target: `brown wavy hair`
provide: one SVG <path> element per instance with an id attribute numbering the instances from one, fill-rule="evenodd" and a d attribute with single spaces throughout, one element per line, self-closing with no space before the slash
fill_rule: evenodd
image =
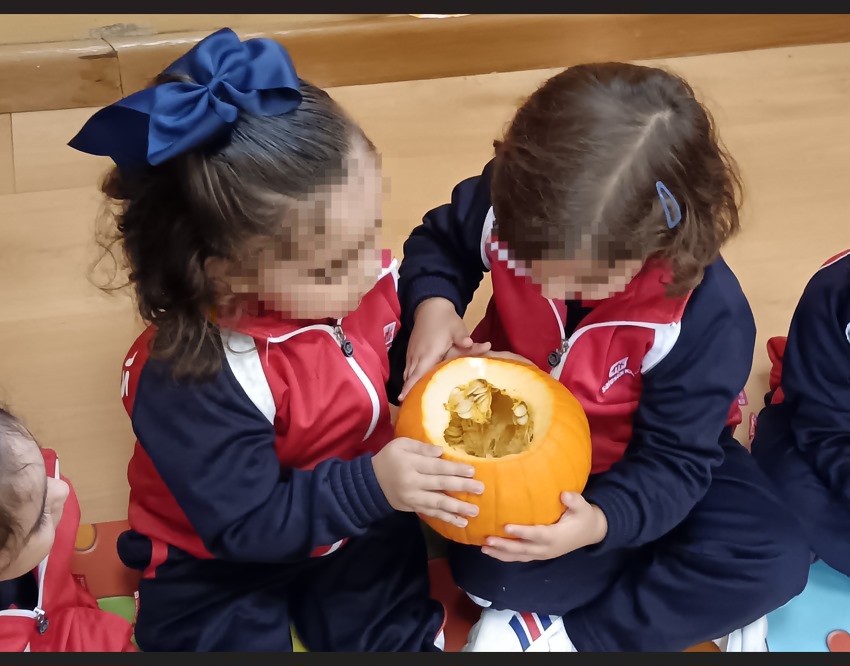
<path id="1" fill-rule="evenodd" d="M 210 314 L 228 298 L 227 286 L 209 276 L 205 268 L 208 259 L 240 260 L 253 240 L 275 237 L 282 259 L 291 258 L 296 234 L 283 225 L 289 205 L 344 177 L 353 140 L 357 136 L 372 147 L 360 129 L 326 92 L 301 80 L 302 103 L 293 112 L 273 117 L 240 116 L 226 140 L 218 145 L 188 152 L 157 166 L 128 174 L 115 167 L 105 177 L 101 188 L 107 199 L 107 210 L 97 237 L 100 245 L 115 262 L 106 282 L 96 276 L 98 286 L 109 291 L 131 284 L 142 320 L 155 326 L 150 355 L 168 361 L 176 378 L 202 378 L 212 375 L 222 366 L 222 342 Z M 170 76 L 159 76 L 152 85 L 191 78 Z M 114 286 L 120 272 L 126 272 L 126 282 Z M 118 244 L 122 250 L 117 258 L 112 249 Z M 321 232 L 322 221 L 317 219 L 315 232 Z"/>
<path id="2" fill-rule="evenodd" d="M 681 77 L 657 68 L 618 63 L 573 66 L 549 79 L 521 106 L 496 149 L 492 181 L 492 199 L 498 234 L 519 261 L 529 262 L 546 258 L 572 259 L 578 251 L 590 251 L 593 257 L 613 267 L 619 260 L 659 257 L 669 261 L 673 275 L 668 294 L 683 295 L 701 282 L 705 268 L 717 258 L 724 243 L 739 230 L 739 209 L 742 187 L 734 161 L 722 147 L 709 112 L 698 102 L 691 87 Z M 669 230 L 655 182 L 662 181 L 678 202 L 682 216 L 680 224 Z"/>
<path id="3" fill-rule="evenodd" d="M 14 478 L 24 469 L 15 458 L 14 448 L 9 441 L 13 438 L 22 438 L 33 439 L 33 437 L 20 421 L 5 408 L 0 405 L 0 551 L 3 555 L 0 565 L 0 572 L 6 569 L 15 554 L 15 549 L 20 547 L 25 539 L 24 528 L 19 522 L 14 513 L 25 503 L 25 490 L 19 487 Z"/>

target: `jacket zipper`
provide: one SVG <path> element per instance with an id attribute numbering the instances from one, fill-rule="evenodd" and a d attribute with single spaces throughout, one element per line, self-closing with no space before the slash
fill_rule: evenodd
<path id="1" fill-rule="evenodd" d="M 343 354 L 347 358 L 353 357 L 354 351 L 353 344 L 348 340 L 342 328 L 342 319 L 338 319 L 334 327 L 334 334 L 341 349 Z"/>
<path id="2" fill-rule="evenodd" d="M 39 633 L 43 635 L 47 630 L 49 626 L 49 621 L 44 610 L 38 606 L 34 611 L 36 625 Z"/>
<path id="3" fill-rule="evenodd" d="M 363 438 L 363 442 L 370 437 L 376 428 L 380 413 L 380 401 L 376 390 L 373 384 L 361 367 L 354 358 L 354 349 L 352 344 L 345 335 L 342 325 L 343 319 L 341 318 L 337 320 L 335 328 L 335 334 L 343 354 L 354 372 L 365 388 L 372 404 L 372 418 L 366 434 Z"/>
<path id="4" fill-rule="evenodd" d="M 588 331 L 599 328 L 617 326 L 629 326 L 653 330 L 657 332 L 665 328 L 678 326 L 674 324 L 651 324 L 646 322 L 630 321 L 613 321 L 587 325 L 576 329 L 570 337 L 566 338 L 564 326 L 556 307 L 552 299 L 548 299 L 557 319 L 561 340 L 559 348 L 551 352 L 548 357 L 548 362 L 551 368 L 550 374 L 556 379 L 560 380 L 568 355 L 578 338 Z"/>
<path id="5" fill-rule="evenodd" d="M 323 331 L 332 337 L 351 368 L 366 390 L 372 405 L 372 418 L 367 431 L 361 441 L 365 441 L 372 435 L 377 425 L 380 415 L 380 401 L 376 390 L 373 384 L 354 357 L 354 346 L 345 334 L 342 324 L 343 320 L 339 318 L 334 325 L 316 324 L 304 327 L 285 335 L 267 339 L 267 344 L 280 343 L 311 330 Z"/>
<path id="6" fill-rule="evenodd" d="M 38 598 L 36 607 L 32 610 L 16 609 L 12 609 L 0 611 L 0 617 L 22 617 L 34 619 L 38 632 L 42 635 L 46 633 L 49 627 L 49 619 L 43 607 L 43 602 L 46 573 L 49 556 L 49 553 L 38 566 Z M 57 459 L 54 475 L 57 479 L 61 478 L 59 472 L 59 462 Z M 30 647 L 28 643 L 24 651 L 28 652 Z"/>
<path id="7" fill-rule="evenodd" d="M 558 348 L 550 352 L 547 358 L 548 363 L 551 369 L 550 374 L 557 379 L 559 379 L 570 347 L 570 341 L 566 339 L 564 324 L 561 318 L 556 305 L 552 299 L 547 299 L 554 314 L 558 325 L 559 336 L 561 343 Z"/>

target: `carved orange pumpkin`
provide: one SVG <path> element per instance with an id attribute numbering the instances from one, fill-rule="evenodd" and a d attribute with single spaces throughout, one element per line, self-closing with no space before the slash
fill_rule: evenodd
<path id="1" fill-rule="evenodd" d="M 591 443 L 588 422 L 581 405 L 562 384 L 536 367 L 519 361 L 484 357 L 465 357 L 438 364 L 410 390 L 400 409 L 396 426 L 397 435 L 443 447 L 445 459 L 471 464 L 476 470 L 475 477 L 486 485 L 483 495 L 455 494 L 457 498 L 479 506 L 479 512 L 464 529 L 423 516 L 423 520 L 442 536 L 463 544 L 482 545 L 488 536 L 507 536 L 503 529 L 506 524 L 550 524 L 556 522 L 565 510 L 559 498 L 562 492 L 582 492 L 591 468 Z"/>

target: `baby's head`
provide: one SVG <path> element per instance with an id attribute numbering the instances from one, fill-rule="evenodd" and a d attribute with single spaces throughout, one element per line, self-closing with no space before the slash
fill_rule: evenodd
<path id="1" fill-rule="evenodd" d="M 0 580 L 10 580 L 21 576 L 33 570 L 50 552 L 69 492 L 69 486 L 60 479 L 47 475 L 41 450 L 31 434 L 20 422 L 5 409 L 0 408 Z"/>
<path id="2" fill-rule="evenodd" d="M 549 297 L 601 299 L 622 291 L 648 258 L 668 259 L 674 276 L 667 292 L 679 296 L 694 288 L 727 239 L 738 230 L 739 181 L 732 161 L 719 144 L 710 116 L 684 80 L 661 69 L 618 63 L 573 66 L 548 80 L 520 107 L 502 141 L 497 141 L 492 187 L 497 236 Z"/>
<path id="3" fill-rule="evenodd" d="M 380 157 L 361 129 L 326 92 L 298 78 L 283 47 L 268 40 L 241 41 L 227 29 L 209 37 L 158 77 L 135 105 L 151 106 L 149 123 L 140 128 L 148 162 L 123 164 L 124 154 L 114 155 L 118 166 L 107 176 L 102 190 L 112 202 L 118 232 L 109 240 L 121 242 L 142 317 L 156 326 L 153 353 L 170 361 L 177 375 L 205 375 L 219 367 L 221 355 L 212 321 L 228 323 L 249 308 L 272 310 L 292 320 L 340 318 L 352 310 L 380 274 L 381 264 L 377 247 L 381 217 Z M 132 133 L 114 119 L 96 120 L 89 131 L 82 150 L 103 152 L 104 136 L 119 137 L 124 130 L 137 153 Z M 223 126 L 209 137 L 183 148 L 200 123 L 208 121 Z M 177 135 L 165 159 L 151 159 L 153 141 Z M 273 86 L 267 82 L 272 75 L 281 80 Z"/>

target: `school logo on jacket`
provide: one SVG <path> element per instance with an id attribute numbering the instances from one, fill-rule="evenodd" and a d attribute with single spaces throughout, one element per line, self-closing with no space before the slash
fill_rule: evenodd
<path id="1" fill-rule="evenodd" d="M 627 375 L 634 377 L 634 372 L 628 368 L 629 357 L 627 356 L 614 363 L 609 370 L 609 380 L 602 386 L 601 391 L 604 395 L 618 380 Z"/>
<path id="2" fill-rule="evenodd" d="M 394 339 L 396 328 L 396 322 L 391 322 L 385 326 L 383 330 L 384 332 L 385 343 L 388 350 L 392 345 Z"/>
<path id="3" fill-rule="evenodd" d="M 134 352 L 124 363 L 124 369 L 122 373 L 121 390 L 121 398 L 123 399 L 129 396 L 130 378 L 130 372 L 129 368 L 131 368 L 134 362 L 138 352 Z"/>

